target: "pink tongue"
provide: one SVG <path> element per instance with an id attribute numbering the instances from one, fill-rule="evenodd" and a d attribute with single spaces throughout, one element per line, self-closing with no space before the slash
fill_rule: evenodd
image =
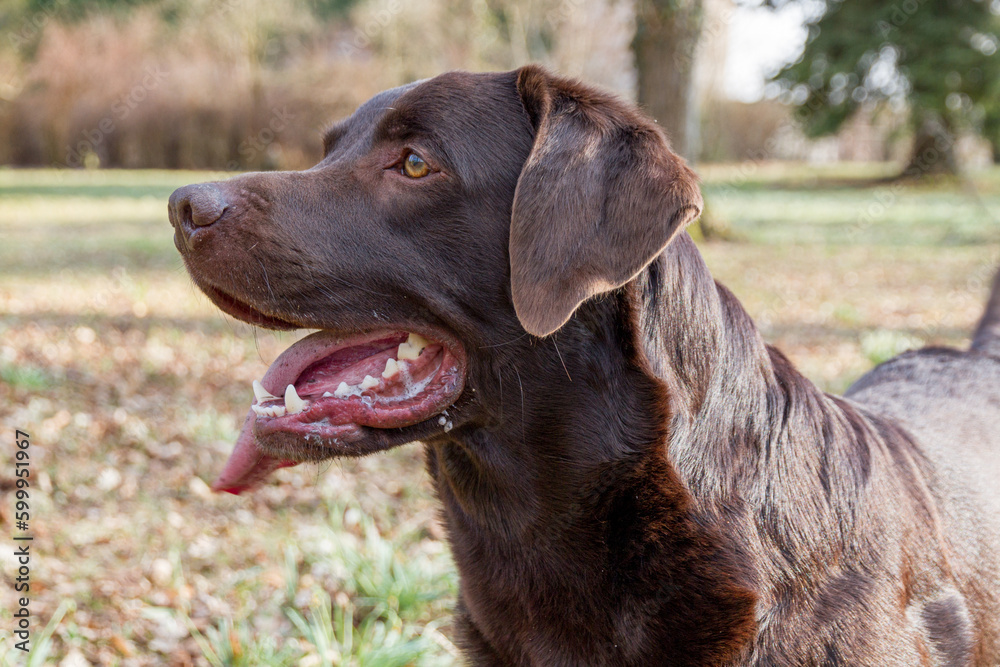
<path id="1" fill-rule="evenodd" d="M 218 492 L 226 492 L 238 495 L 259 485 L 266 477 L 277 469 L 297 465 L 296 461 L 276 459 L 266 455 L 257 447 L 253 433 L 254 413 L 250 409 L 234 448 L 223 470 L 211 488 Z M 320 331 L 305 337 L 284 351 L 271 365 L 260 382 L 270 390 L 277 390 L 277 395 L 283 395 L 284 387 L 292 381 L 308 360 L 314 358 L 320 350 L 338 340 L 328 332 Z"/>
<path id="2" fill-rule="evenodd" d="M 275 459 L 264 454 L 257 447 L 252 428 L 255 415 L 250 409 L 234 448 L 223 470 L 213 485 L 213 490 L 238 495 L 255 487 L 275 470 L 296 465 L 297 461 Z"/>
<path id="3" fill-rule="evenodd" d="M 257 447 L 253 432 L 255 414 L 250 409 L 234 448 L 223 470 L 211 488 L 218 492 L 226 492 L 238 495 L 259 485 L 266 477 L 277 469 L 297 465 L 297 461 L 276 459 L 265 454 Z M 294 381 L 310 362 L 322 356 L 324 351 L 339 346 L 345 339 L 328 331 L 320 331 L 309 335 L 298 341 L 278 356 L 261 379 L 262 386 L 276 395 L 283 395 L 285 386 Z M 374 334 L 354 341 L 356 346 L 385 336 L 385 334 Z"/>

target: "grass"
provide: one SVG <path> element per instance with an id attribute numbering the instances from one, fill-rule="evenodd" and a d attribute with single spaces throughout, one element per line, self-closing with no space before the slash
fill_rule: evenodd
<path id="1" fill-rule="evenodd" d="M 42 664 L 159 665 L 449 665 L 457 662 L 448 624 L 457 584 L 418 447 L 400 448 L 380 457 L 280 470 L 272 484 L 247 497 L 216 496 L 207 489 L 231 447 L 251 393 L 250 384 L 296 336 L 256 331 L 219 314 L 191 285 L 173 246 L 164 203 L 174 187 L 214 176 L 173 172 L 0 171 L 0 418 L 7 438 L 16 427 L 31 433 L 33 546 L 31 604 L 36 649 L 30 660 L 9 648 L 15 595 L 7 583 L 0 587 L 0 665 Z M 1000 263 L 1000 169 L 976 174 L 964 181 L 924 181 L 900 187 L 868 181 L 888 173 L 880 165 L 816 167 L 764 164 L 702 168 L 712 220 L 729 228 L 733 241 L 701 244 L 712 272 L 738 295 L 765 333 L 823 388 L 840 392 L 869 367 L 906 348 L 927 343 L 964 345 L 978 315 L 995 265 Z M 0 470 L 0 533 L 14 534 L 8 469 Z M 14 562 L 6 555 L 1 566 L 8 577 Z"/>

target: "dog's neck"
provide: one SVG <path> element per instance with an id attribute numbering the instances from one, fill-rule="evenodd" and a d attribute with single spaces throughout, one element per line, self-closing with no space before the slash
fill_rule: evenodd
<path id="1" fill-rule="evenodd" d="M 706 415 L 716 420 L 715 441 L 746 427 L 766 430 L 766 425 L 748 425 L 739 410 L 759 410 L 774 379 L 769 353 L 738 303 L 715 285 L 688 235 L 681 235 L 636 281 L 613 296 L 588 302 L 556 336 L 520 347 L 497 364 L 503 388 L 483 402 L 501 406 L 502 414 L 489 424 L 457 429 L 453 440 L 428 447 L 428 464 L 444 507 L 455 557 L 462 577 L 463 603 L 479 627 L 514 617 L 533 619 L 527 626 L 479 628 L 495 642 L 498 634 L 543 646 L 546 636 L 564 631 L 567 623 L 578 628 L 605 628 L 608 638 L 596 633 L 590 649 L 600 654 L 603 640 L 634 652 L 654 649 L 675 658 L 671 664 L 707 664 L 744 649 L 753 628 L 753 574 L 737 556 L 743 547 L 712 518 L 706 523 L 691 490 L 669 448 L 688 446 Z M 654 619 L 659 630 L 632 642 L 609 628 L 616 604 L 635 610 L 637 624 Z M 725 474 L 725 464 L 720 460 L 707 475 Z M 712 477 L 711 485 L 726 487 L 734 482 Z"/>
<path id="2" fill-rule="evenodd" d="M 800 403 L 822 417 L 837 407 L 764 342 L 751 319 L 728 290 L 714 282 L 690 237 L 683 233 L 631 283 L 615 295 L 586 302 L 573 319 L 553 336 L 496 353 L 496 388 L 478 387 L 484 405 L 499 406 L 487 423 L 456 430 L 449 445 L 441 445 L 434 476 L 449 483 L 443 491 L 469 519 L 508 541 L 519 540 L 538 523 L 566 512 L 592 516 L 593 506 L 620 475 L 663 457 L 690 495 L 725 500 L 752 474 L 760 457 L 796 429 L 821 428 L 822 423 L 794 424 L 788 420 Z"/>
<path id="3" fill-rule="evenodd" d="M 714 281 L 689 236 L 682 234 L 631 286 L 631 298 L 635 305 L 637 343 L 654 374 L 667 385 L 672 415 L 667 456 L 695 497 L 723 500 L 744 484 L 759 455 L 784 436 L 790 424 L 781 418 L 794 400 L 822 401 L 820 392 L 804 378 L 777 352 L 767 346 L 744 308 L 726 288 Z M 796 396 L 786 390 L 792 385 L 800 390 Z"/>

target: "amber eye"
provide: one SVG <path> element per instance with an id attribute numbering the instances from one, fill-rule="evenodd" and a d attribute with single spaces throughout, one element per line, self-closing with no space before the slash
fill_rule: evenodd
<path id="1" fill-rule="evenodd" d="M 420 178 L 426 176 L 430 171 L 428 164 L 418 155 L 414 153 L 410 153 L 403 161 L 403 170 L 406 175 L 412 178 Z"/>

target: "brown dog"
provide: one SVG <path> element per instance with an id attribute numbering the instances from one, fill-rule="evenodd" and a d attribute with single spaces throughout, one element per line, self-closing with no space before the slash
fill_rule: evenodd
<path id="1" fill-rule="evenodd" d="M 840 399 L 821 393 L 768 345 L 730 292 L 714 283 L 684 228 L 702 209 L 695 176 L 670 150 L 657 126 L 628 105 L 595 89 L 528 67 L 502 74 L 453 73 L 381 93 L 327 134 L 323 161 L 308 171 L 252 174 L 177 190 L 169 203 L 176 242 L 195 281 L 226 313 L 263 327 L 322 329 L 289 349 L 270 368 L 218 488 L 240 493 L 283 464 L 367 454 L 420 439 L 444 510 L 461 584 L 456 632 L 470 662 L 476 665 L 999 665 L 1000 652 L 1000 297 L 995 296 L 971 351 L 932 349 L 909 353 L 874 370 Z"/>

